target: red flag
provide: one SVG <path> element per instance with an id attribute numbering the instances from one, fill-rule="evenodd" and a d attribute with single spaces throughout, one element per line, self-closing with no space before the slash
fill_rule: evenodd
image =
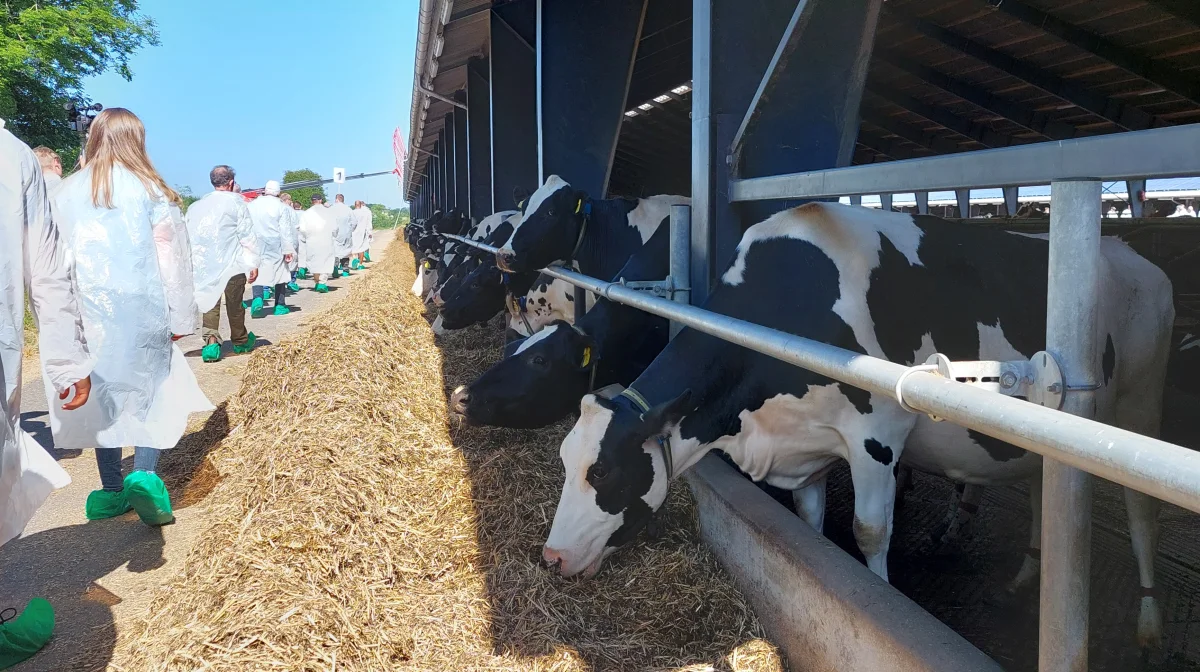
<path id="1" fill-rule="evenodd" d="M 395 170 L 393 171 L 397 176 L 398 182 L 403 182 L 403 174 L 404 164 L 407 156 L 406 147 L 401 134 L 399 127 L 394 130 L 393 141 L 393 149 L 395 160 Z"/>

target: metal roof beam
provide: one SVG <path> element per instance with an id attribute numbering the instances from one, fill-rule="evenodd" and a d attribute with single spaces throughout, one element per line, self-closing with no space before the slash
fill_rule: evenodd
<path id="1" fill-rule="evenodd" d="M 917 128 L 888 115 L 872 109 L 863 109 L 861 115 L 863 120 L 881 128 L 890 133 L 939 154 L 956 153 L 966 151 L 960 144 L 948 138 L 937 136 Z"/>
<path id="2" fill-rule="evenodd" d="M 907 110 L 936 123 L 958 134 L 991 148 L 1006 147 L 1013 144 L 1012 137 L 996 132 L 984 125 L 962 118 L 943 108 L 923 102 L 898 90 L 876 82 L 868 83 L 869 91 Z"/>
<path id="3" fill-rule="evenodd" d="M 1109 121 L 1126 130 L 1142 130 L 1171 123 L 1158 119 L 1133 105 L 1127 105 L 1107 96 L 1095 92 L 1077 83 L 1065 80 L 1037 67 L 1025 63 L 1009 55 L 976 42 L 928 21 L 901 12 L 890 6 L 883 9 L 886 15 L 894 22 L 993 67 Z"/>
<path id="4" fill-rule="evenodd" d="M 1147 0 L 1148 4 L 1155 6 L 1175 16 L 1187 20 L 1200 28 L 1200 4 L 1193 0 Z"/>
<path id="5" fill-rule="evenodd" d="M 1079 136 L 1078 128 L 1057 120 L 1028 106 L 1001 98 L 975 85 L 956 79 L 937 70 L 911 60 L 893 50 L 878 48 L 874 51 L 881 59 L 894 66 L 929 84 L 1052 140 L 1070 139 Z"/>
<path id="6" fill-rule="evenodd" d="M 898 138 L 887 138 L 868 133 L 864 133 L 860 130 L 856 143 L 872 151 L 895 160 L 900 160 L 925 157 L 926 155 L 914 151 L 904 146 L 903 141 Z"/>
<path id="7" fill-rule="evenodd" d="M 1120 45 L 1092 32 L 1071 24 L 1048 13 L 1015 0 L 985 0 L 992 8 L 1037 28 L 1137 76 L 1162 87 L 1194 102 L 1200 102 L 1200 82 L 1175 69 L 1160 63 L 1156 63 L 1146 55 Z M 1196 9 L 1200 4 L 1192 0 L 1184 4 L 1196 14 L 1200 15 Z"/>

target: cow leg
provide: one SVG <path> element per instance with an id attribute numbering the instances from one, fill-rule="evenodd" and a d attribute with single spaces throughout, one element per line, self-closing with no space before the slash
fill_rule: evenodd
<path id="1" fill-rule="evenodd" d="M 853 531 L 858 547 L 865 557 L 868 568 L 883 579 L 888 581 L 887 558 L 893 524 L 894 501 L 896 483 L 891 464 L 884 465 L 868 456 L 854 456 L 850 464 L 855 496 Z"/>
<path id="2" fill-rule="evenodd" d="M 951 507 L 943 521 L 935 529 L 931 535 L 931 540 L 939 549 L 959 540 L 977 511 L 983 495 L 984 487 L 972 484 L 956 484 L 956 494 L 951 503 Z"/>
<path id="3" fill-rule="evenodd" d="M 895 510 L 900 510 L 903 506 L 905 502 L 905 494 L 914 489 L 914 481 L 911 468 L 902 465 L 898 465 L 895 474 L 897 485 L 896 495 L 894 507 Z"/>
<path id="4" fill-rule="evenodd" d="M 1161 504 L 1157 499 L 1125 487 L 1125 497 L 1132 547 L 1138 567 L 1141 589 L 1140 608 L 1137 632 L 1137 642 L 1144 649 L 1160 647 L 1162 638 L 1162 626 L 1160 610 L 1156 599 L 1154 567 L 1159 528 L 1158 514 Z"/>
<path id="5" fill-rule="evenodd" d="M 1042 510 L 1042 476 L 1039 472 L 1029 480 L 1029 489 L 1031 516 L 1030 535 L 1029 547 L 1023 559 L 1022 565 L 1017 574 L 1004 589 L 1010 602 L 1026 591 L 1036 586 L 1040 571 L 1040 557 Z"/>
<path id="6" fill-rule="evenodd" d="M 803 487 L 793 491 L 792 495 L 795 508 L 800 517 L 819 533 L 823 533 L 823 524 L 826 507 L 827 476 L 823 476 L 817 480 Z"/>

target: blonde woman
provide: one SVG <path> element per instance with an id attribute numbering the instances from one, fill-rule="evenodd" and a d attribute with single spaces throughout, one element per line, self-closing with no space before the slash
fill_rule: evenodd
<path id="1" fill-rule="evenodd" d="M 174 521 L 167 489 L 155 472 L 160 450 L 174 447 L 184 431 L 190 414 L 212 409 L 174 340 L 194 332 L 197 312 L 193 295 L 190 244 L 178 211 L 179 196 L 163 181 L 146 154 L 144 126 L 134 114 L 122 108 L 107 108 L 91 124 L 83 168 L 64 181 L 56 195 L 56 212 L 74 259 L 84 331 L 96 362 L 90 403 L 69 415 L 50 408 L 55 445 L 61 449 L 95 448 L 102 488 L 90 494 L 85 510 L 89 519 L 110 518 L 133 508 L 147 525 L 163 525 Z M 135 445 L 134 471 L 122 479 L 121 448 Z"/>

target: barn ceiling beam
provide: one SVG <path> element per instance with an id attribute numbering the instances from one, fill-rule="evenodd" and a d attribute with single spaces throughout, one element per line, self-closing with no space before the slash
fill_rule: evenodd
<path id="1" fill-rule="evenodd" d="M 892 116 L 874 109 L 863 108 L 861 115 L 863 120 L 892 134 L 938 154 L 958 153 L 966 150 L 955 140 L 928 132 L 901 121 Z"/>
<path id="2" fill-rule="evenodd" d="M 961 117 L 942 107 L 926 103 L 905 93 L 872 80 L 868 85 L 869 91 L 917 115 L 934 122 L 956 133 L 990 148 L 1006 147 L 1013 144 L 1013 139 L 1009 136 L 996 132 L 985 125 Z"/>
<path id="3" fill-rule="evenodd" d="M 1039 112 L 1028 106 L 1010 101 L 995 95 L 973 84 L 956 79 L 937 70 L 911 60 L 896 51 L 878 47 L 875 52 L 883 61 L 931 85 L 1052 140 L 1072 139 L 1079 134 L 1078 129 L 1072 125 L 1057 121 L 1045 113 Z"/>
<path id="4" fill-rule="evenodd" d="M 1039 9 L 1015 0 L 986 0 L 992 9 L 1006 14 L 1077 47 L 1126 71 L 1194 102 L 1200 102 L 1200 81 L 1164 64 L 1155 62 L 1147 55 L 1120 45 L 1094 33 L 1074 25 Z M 1200 3 L 1190 0 L 1185 3 L 1193 14 L 1200 14 Z"/>
<path id="5" fill-rule="evenodd" d="M 1200 4 L 1193 0 L 1147 0 L 1149 4 L 1157 7 L 1179 18 L 1184 19 L 1197 26 L 1200 27 Z"/>
<path id="6" fill-rule="evenodd" d="M 927 153 L 918 152 L 905 145 L 903 140 L 898 137 L 884 137 L 871 133 L 860 132 L 857 140 L 858 144 L 874 152 L 895 160 L 901 160 L 926 157 Z"/>
<path id="7" fill-rule="evenodd" d="M 1023 62 L 1009 55 L 981 44 L 928 21 L 907 14 L 888 6 L 884 11 L 892 22 L 940 43 L 1021 80 L 1048 93 L 1109 121 L 1126 130 L 1140 130 L 1171 124 L 1156 118 L 1135 106 L 1127 105 L 1107 96 L 1095 92 L 1077 83 L 1065 80 L 1035 66 Z"/>

